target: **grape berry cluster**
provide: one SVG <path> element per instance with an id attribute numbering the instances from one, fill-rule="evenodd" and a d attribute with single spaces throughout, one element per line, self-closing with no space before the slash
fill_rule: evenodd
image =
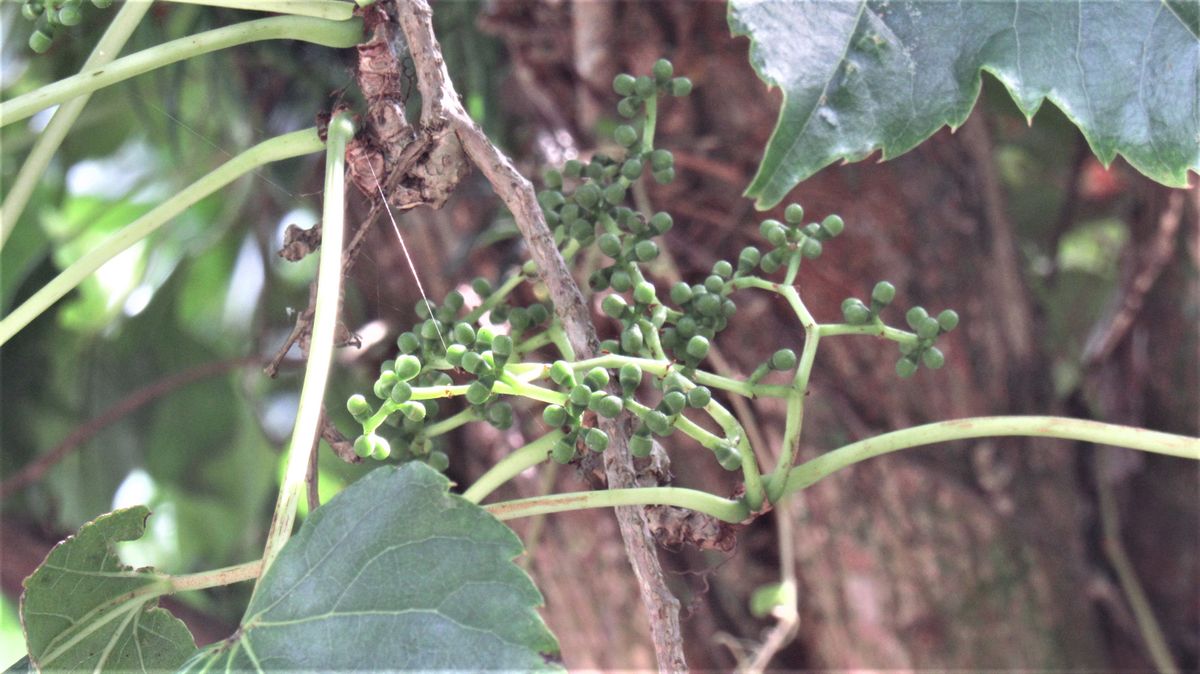
<path id="1" fill-rule="evenodd" d="M 482 420 L 504 430 L 514 423 L 514 407 L 502 397 L 524 397 L 544 403 L 541 419 L 555 436 L 546 440 L 548 456 L 561 464 L 573 461 L 584 452 L 604 452 L 611 442 L 597 421 L 629 413 L 637 420 L 629 445 L 632 455 L 649 456 L 655 439 L 681 430 L 710 450 L 725 470 L 742 469 L 749 444 L 735 419 L 713 395 L 712 385 L 743 393 L 772 371 L 791 373 L 794 382 L 807 380 L 792 349 L 774 351 L 743 383 L 701 371 L 713 341 L 738 311 L 732 294 L 747 287 L 790 293 L 801 263 L 820 257 L 826 244 L 844 231 L 844 221 L 836 214 L 804 225 L 804 209 L 796 203 L 785 208 L 782 221 L 768 217 L 758 227 L 766 246 L 743 248 L 735 260 L 718 260 L 700 283 L 676 282 L 664 296 L 642 270 L 661 254 L 658 241 L 675 224 L 668 212 L 645 214 L 627 205 L 630 189 L 647 174 L 661 184 L 675 179 L 673 154 L 652 145 L 660 95 L 686 96 L 693 86 L 687 78 L 675 77 L 670 62 L 659 59 L 649 76 L 617 75 L 612 86 L 621 97 L 617 112 L 631 121 L 615 128 L 613 138 L 622 149 L 618 156 L 596 153 L 588 161 L 572 160 L 544 173 L 544 189 L 536 196 L 561 253 L 568 260 L 594 246 L 588 287 L 602 296 L 600 310 L 616 324 L 613 336 L 601 342 L 601 358 L 576 362 L 550 309 L 543 303 L 515 306 L 510 291 L 537 274 L 532 262 L 497 288 L 481 278 L 471 284 L 482 304 L 467 310 L 462 293 L 450 292 L 439 307 L 422 301 L 415 306 L 419 322 L 396 340 L 400 355 L 383 363 L 373 391 L 379 404 L 357 394 L 348 401 L 348 410 L 364 428 L 354 447 L 360 456 L 425 461 L 441 470 L 447 468 L 447 454 L 432 448 L 434 437 L 468 421 Z M 936 338 L 955 327 L 959 317 L 949 309 L 934 317 L 918 306 L 906 314 L 911 332 L 886 326 L 879 315 L 895 298 L 895 287 L 883 281 L 874 288 L 869 305 L 853 297 L 844 302 L 842 334 L 878 334 L 900 343 L 899 375 L 912 376 L 920 363 L 935 369 L 944 365 L 943 353 L 934 346 Z M 441 421 L 437 398 L 465 397 L 466 407 Z M 686 417 L 689 410 L 709 413 L 724 434 L 712 434 Z M 551 363 L 523 362 L 523 357 L 547 346 L 557 347 L 561 357 Z M 649 378 L 652 404 L 644 403 L 643 383 Z M 764 278 L 783 271 L 783 283 Z"/>
<path id="2" fill-rule="evenodd" d="M 43 53 L 50 48 L 59 29 L 80 24 L 83 19 L 82 5 L 84 0 L 25 0 L 22 9 L 22 14 L 25 19 L 36 22 L 35 28 L 29 39 L 29 46 L 34 52 Z M 101 9 L 111 6 L 113 0 L 90 0 L 94 6 Z"/>

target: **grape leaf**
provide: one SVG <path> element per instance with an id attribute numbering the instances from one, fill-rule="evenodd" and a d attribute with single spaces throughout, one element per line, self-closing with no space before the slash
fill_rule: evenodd
<path id="1" fill-rule="evenodd" d="M 777 205 L 792 187 L 836 160 L 858 161 L 880 149 L 887 160 L 913 148 L 944 125 L 955 128 L 964 122 L 978 98 L 983 70 L 1000 79 L 1028 119 L 1049 99 L 1080 128 L 1096 156 L 1107 165 L 1118 153 L 1142 173 L 1167 186 L 1186 187 L 1189 170 L 1200 173 L 1200 11 L 1195 3 L 1178 0 L 926 2 L 886 0 L 730 0 L 728 18 L 732 34 L 751 37 L 750 63 L 768 85 L 782 87 L 785 102 L 757 174 L 746 192 L 761 210 Z"/>
<path id="2" fill-rule="evenodd" d="M 543 598 L 529 578 L 511 560 L 524 550 L 516 535 L 484 510 L 448 492 L 449 480 L 423 463 L 413 462 L 378 468 L 317 509 L 285 547 L 261 580 L 237 634 L 196 654 L 184 671 L 349 670 L 459 670 L 502 669 L 519 671 L 557 669 L 558 644 L 535 610 Z"/>
<path id="3" fill-rule="evenodd" d="M 156 606 L 156 598 L 170 589 L 169 579 L 148 569 L 135 570 L 119 562 L 114 544 L 142 537 L 149 511 L 144 505 L 112 512 L 84 525 L 79 532 L 56 545 L 39 568 L 25 582 L 19 610 L 31 661 L 39 670 L 94 671 L 157 671 L 176 668 L 197 650 L 187 626 L 166 610 Z"/>

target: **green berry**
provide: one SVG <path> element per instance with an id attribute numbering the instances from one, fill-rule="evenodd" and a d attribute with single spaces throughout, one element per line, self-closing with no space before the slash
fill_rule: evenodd
<path id="1" fill-rule="evenodd" d="M 54 37 L 54 31 L 53 26 L 47 23 L 44 27 L 40 26 L 33 31 L 28 40 L 28 45 L 33 52 L 37 53 L 45 53 L 52 46 Z"/>
<path id="2" fill-rule="evenodd" d="M 681 282 L 677 282 L 672 288 L 670 292 L 671 301 L 677 305 L 681 305 L 685 304 L 692 299 L 693 295 L 691 288 L 687 283 Z"/>
<path id="3" fill-rule="evenodd" d="M 619 125 L 614 131 L 613 137 L 616 142 L 623 147 L 627 148 L 633 146 L 638 141 L 638 133 L 631 125 Z"/>
<path id="4" fill-rule="evenodd" d="M 844 229 L 844 223 L 841 217 L 835 214 L 826 217 L 821 223 L 821 228 L 831 237 L 837 237 Z"/>
<path id="5" fill-rule="evenodd" d="M 804 208 L 798 204 L 790 204 L 785 210 L 784 216 L 787 223 L 794 225 L 798 225 L 803 221 L 804 215 Z"/>
<path id="6" fill-rule="evenodd" d="M 927 310 L 917 305 L 917 307 L 910 308 L 906 314 L 906 321 L 909 327 L 916 331 L 928 316 Z"/>
<path id="7" fill-rule="evenodd" d="M 606 202 L 615 206 L 624 202 L 626 193 L 626 187 L 618 182 L 610 185 L 604 189 L 604 198 Z"/>
<path id="8" fill-rule="evenodd" d="M 621 253 L 622 247 L 620 239 L 617 235 L 610 232 L 606 232 L 597 238 L 597 246 L 603 254 L 613 259 L 619 259 Z"/>
<path id="9" fill-rule="evenodd" d="M 485 349 L 490 347 L 495 336 L 495 332 L 490 328 L 485 326 L 480 328 L 476 333 L 475 347 L 481 349 Z M 491 315 L 495 316 L 494 309 Z"/>
<path id="10" fill-rule="evenodd" d="M 514 347 L 513 339 L 508 335 L 498 335 L 493 339 L 491 347 L 494 354 L 498 357 L 504 358 L 512 354 Z"/>
<path id="11" fill-rule="evenodd" d="M 566 423 L 569 416 L 566 409 L 560 405 L 552 404 L 544 408 L 542 414 L 543 421 L 549 426 L 553 428 L 560 427 Z"/>
<path id="12" fill-rule="evenodd" d="M 421 361 L 415 356 L 411 355 L 399 355 L 395 362 L 394 370 L 398 379 L 402 381 L 406 381 L 410 380 L 418 375 L 422 367 Z"/>
<path id="13" fill-rule="evenodd" d="M 634 92 L 635 78 L 629 74 L 621 73 L 616 76 L 613 81 L 613 89 L 616 94 L 623 96 L 629 96 Z"/>
<path id="14" fill-rule="evenodd" d="M 602 197 L 601 189 L 594 182 L 588 182 L 579 186 L 574 193 L 574 199 L 580 206 L 590 209 L 596 206 Z"/>
<path id="15" fill-rule="evenodd" d="M 543 173 L 543 182 L 546 186 L 549 189 L 558 191 L 562 189 L 563 181 L 563 176 L 561 172 L 552 168 L 548 168 Z"/>
<path id="16" fill-rule="evenodd" d="M 667 413 L 671 415 L 676 415 L 680 413 L 687 403 L 687 397 L 682 391 L 674 390 L 665 394 L 662 399 L 661 408 Z"/>
<path id="17" fill-rule="evenodd" d="M 652 174 L 655 181 L 660 184 L 668 184 L 674 180 L 675 176 L 675 168 L 666 168 L 668 169 L 656 170 Z"/>
<path id="18" fill-rule="evenodd" d="M 663 235 L 673 227 L 673 218 L 669 213 L 663 212 L 658 212 L 651 217 L 649 223 L 652 229 L 659 235 Z"/>
<path id="19" fill-rule="evenodd" d="M 629 446 L 630 452 L 634 457 L 643 458 L 650 456 L 652 451 L 653 441 L 648 435 L 640 435 L 634 434 L 629 441 Z"/>
<path id="20" fill-rule="evenodd" d="M 619 292 L 625 292 L 631 289 L 633 283 L 631 275 L 623 269 L 617 269 L 612 274 L 610 278 L 610 284 L 613 290 Z"/>
<path id="21" fill-rule="evenodd" d="M 939 369 L 945 365 L 945 358 L 943 353 L 935 347 L 931 347 L 924 352 L 922 357 L 923 363 L 929 368 L 934 370 Z"/>
<path id="22" fill-rule="evenodd" d="M 65 26 L 74 26 L 79 24 L 82 19 L 82 14 L 78 6 L 72 5 L 66 5 L 59 9 L 57 16 L 58 22 Z"/>
<path id="23" fill-rule="evenodd" d="M 823 250 L 823 247 L 820 241 L 814 238 L 806 238 L 800 247 L 801 253 L 805 258 L 814 259 L 820 256 Z"/>
<path id="24" fill-rule="evenodd" d="M 438 472 L 445 472 L 449 466 L 449 458 L 447 454 L 441 451 L 432 451 L 425 460 L 426 464 Z"/>
<path id="25" fill-rule="evenodd" d="M 353 447 L 355 454 L 360 458 L 367 458 L 371 455 L 372 443 L 371 439 L 375 436 L 361 435 L 355 439 Z"/>
<path id="26" fill-rule="evenodd" d="M 603 403 L 603 401 L 607 394 L 604 390 L 591 390 L 586 407 L 591 411 L 598 412 L 600 407 Z"/>
<path id="27" fill-rule="evenodd" d="M 113 0 L 92 0 L 92 4 L 99 9 L 103 9 L 107 8 L 112 5 Z"/>
<path id="28" fill-rule="evenodd" d="M 713 265 L 713 274 L 714 274 L 722 279 L 729 279 L 733 273 L 733 267 L 728 261 L 720 260 Z"/>
<path id="29" fill-rule="evenodd" d="M 656 300 L 655 288 L 653 284 L 647 281 L 641 281 L 634 287 L 633 296 L 636 302 L 646 305 L 653 304 Z"/>
<path id="30" fill-rule="evenodd" d="M 655 82 L 650 76 L 640 76 L 635 79 L 634 86 L 634 93 L 641 98 L 647 98 L 655 94 Z"/>
<path id="31" fill-rule="evenodd" d="M 595 411 L 602 416 L 608 418 L 614 418 L 619 415 L 624 408 L 624 402 L 619 396 L 613 395 L 606 395 L 597 403 Z"/>
<path id="32" fill-rule="evenodd" d="M 725 280 L 719 275 L 714 274 L 709 276 L 705 280 L 704 285 L 707 291 L 714 294 L 721 294 L 725 287 Z"/>
<path id="33" fill-rule="evenodd" d="M 370 405 L 367 401 L 365 397 L 360 394 L 354 394 L 347 400 L 347 409 L 353 417 L 357 420 L 371 416 L 373 411 Z"/>
<path id="34" fill-rule="evenodd" d="M 870 309 L 860 300 L 856 298 L 847 298 L 841 305 L 843 316 L 847 323 L 854 325 L 862 325 L 871 321 L 874 315 Z"/>
<path id="35" fill-rule="evenodd" d="M 796 366 L 797 358 L 793 350 L 784 348 L 777 351 L 772 355 L 769 361 L 769 365 L 772 369 L 782 371 L 791 369 Z"/>
<path id="36" fill-rule="evenodd" d="M 573 159 L 564 162 L 563 172 L 564 176 L 571 178 L 578 178 L 582 175 L 583 165 L 579 160 Z"/>
<path id="37" fill-rule="evenodd" d="M 623 391 L 629 394 L 640 385 L 643 374 L 639 366 L 632 364 L 626 364 L 621 367 L 618 373 L 618 380 Z"/>
<path id="38" fill-rule="evenodd" d="M 873 305 L 877 304 L 880 308 L 885 307 L 893 301 L 896 291 L 894 285 L 886 281 L 881 281 L 874 286 L 871 296 Z"/>
<path id="39" fill-rule="evenodd" d="M 485 366 L 485 362 L 479 353 L 472 351 L 466 351 L 461 358 L 460 366 L 467 372 L 473 374 L 477 374 L 483 370 Z"/>
<path id="40" fill-rule="evenodd" d="M 896 373 L 902 378 L 908 378 L 914 375 L 918 368 L 917 363 L 906 356 L 898 360 L 896 366 Z"/>
<path id="41" fill-rule="evenodd" d="M 565 198 L 560 190 L 545 190 L 537 193 L 537 201 L 544 211 L 549 212 L 557 210 L 565 204 Z"/>
<path id="42" fill-rule="evenodd" d="M 638 241 L 634 248 L 635 257 L 640 261 L 645 262 L 655 259 L 659 254 L 658 244 L 651 240 Z"/>
<path id="43" fill-rule="evenodd" d="M 497 402 L 488 407 L 485 413 L 485 418 L 489 424 L 499 429 L 507 429 L 511 427 L 514 419 L 512 406 L 506 402 Z"/>
<path id="44" fill-rule="evenodd" d="M 760 232 L 768 242 L 777 247 L 781 247 L 787 245 L 787 230 L 785 226 L 777 220 L 772 219 L 768 219 L 760 222 Z"/>
<path id="45" fill-rule="evenodd" d="M 394 372 L 388 371 L 381 374 L 373 386 L 373 391 L 376 397 L 381 399 L 385 399 L 389 397 L 391 389 L 398 380 Z"/>
<path id="46" fill-rule="evenodd" d="M 658 410 L 652 410 L 647 413 L 643 419 L 649 429 L 655 434 L 661 436 L 666 436 L 670 434 L 672 430 L 672 425 L 668 417 L 662 412 Z"/>
<path id="47" fill-rule="evenodd" d="M 488 297 L 492 292 L 492 285 L 488 280 L 480 277 L 474 279 L 471 283 L 472 290 L 478 295 L 483 298 Z"/>
<path id="48" fill-rule="evenodd" d="M 614 293 L 606 296 L 601 303 L 601 309 L 606 315 L 619 320 L 625 313 L 628 307 L 626 300 L 620 295 Z"/>
<path id="49" fill-rule="evenodd" d="M 577 407 L 586 408 L 590 402 L 592 391 L 586 386 L 581 384 L 573 387 L 568 395 L 569 402 Z"/>
<path id="50" fill-rule="evenodd" d="M 576 451 L 574 441 L 567 438 L 563 438 L 556 442 L 551 451 L 551 458 L 557 463 L 565 465 L 571 461 L 575 456 Z"/>
<path id="51" fill-rule="evenodd" d="M 916 327 L 916 334 L 922 339 L 932 339 L 938 335 L 940 330 L 939 322 L 933 317 L 926 316 Z"/>
<path id="52" fill-rule="evenodd" d="M 390 455 L 391 451 L 390 445 L 385 438 L 378 436 L 373 436 L 370 457 L 377 460 L 384 460 Z"/>
<path id="53" fill-rule="evenodd" d="M 770 252 L 763 256 L 760 262 L 760 267 L 764 273 L 771 274 L 778 270 L 782 264 L 782 255 L 777 250 Z"/>
<path id="54" fill-rule="evenodd" d="M 591 274 L 588 279 L 588 287 L 595 293 L 599 293 L 609 288 L 609 276 L 611 272 L 606 269 L 601 269 Z"/>
<path id="55" fill-rule="evenodd" d="M 610 353 L 616 353 L 620 351 L 620 346 L 619 341 L 612 339 L 601 340 L 599 347 L 601 353 L 609 354 Z"/>
<path id="56" fill-rule="evenodd" d="M 942 332 L 948 332 L 954 329 L 959 324 L 959 316 L 954 310 L 946 309 L 939 313 L 937 317 L 937 321 Z"/>
<path id="57" fill-rule="evenodd" d="M 761 254 L 758 248 L 753 246 L 748 246 L 741 251 L 738 258 L 738 273 L 747 273 L 760 263 L 761 258 Z"/>
<path id="58" fill-rule="evenodd" d="M 722 444 L 713 449 L 714 455 L 720 465 L 727 471 L 734 471 L 740 469 L 742 465 L 742 457 L 740 451 L 733 445 Z"/>
<path id="59" fill-rule="evenodd" d="M 671 62 L 665 59 L 658 59 L 654 64 L 652 68 L 652 73 L 655 79 L 660 83 L 665 83 L 671 79 L 674 73 L 673 66 Z"/>
<path id="60" fill-rule="evenodd" d="M 608 435 L 603 431 L 598 428 L 589 428 L 584 436 L 584 442 L 590 450 L 597 452 L 602 452 L 608 447 L 609 441 Z"/>
<path id="61" fill-rule="evenodd" d="M 408 401 L 412 395 L 412 387 L 406 382 L 398 382 L 392 389 L 389 398 L 393 403 L 403 403 Z"/>
<path id="62" fill-rule="evenodd" d="M 617 108 L 618 113 L 623 117 L 628 118 L 634 118 L 638 113 L 638 107 L 641 103 L 637 98 L 631 97 L 622 98 L 618 103 Z"/>
<path id="63" fill-rule="evenodd" d="M 474 405 L 481 405 L 487 402 L 491 395 L 490 387 L 479 381 L 475 381 L 470 384 L 466 393 L 466 397 L 469 402 Z"/>
<path id="64" fill-rule="evenodd" d="M 410 401 L 399 404 L 399 411 L 408 419 L 415 422 L 419 422 L 424 420 L 427 414 L 427 409 L 420 401 Z"/>
<path id="65" fill-rule="evenodd" d="M 660 171 L 673 168 L 674 164 L 673 154 L 669 151 L 664 149 L 653 150 L 650 156 L 651 169 L 654 171 Z"/>
<path id="66" fill-rule="evenodd" d="M 622 331 L 620 338 L 620 346 L 623 353 L 636 355 L 640 353 L 644 344 L 644 335 L 639 325 L 634 324 Z"/>
<path id="67" fill-rule="evenodd" d="M 438 339 L 440 332 L 440 327 L 437 320 L 433 318 L 430 318 L 421 323 L 419 334 L 421 338 L 432 341 Z"/>
<path id="68" fill-rule="evenodd" d="M 621 170 L 621 175 L 625 178 L 632 181 L 637 179 L 642 175 L 643 169 L 643 165 L 641 161 L 635 158 L 626 160 L 622 165 Z"/>
<path id="69" fill-rule="evenodd" d="M 687 405 L 694 408 L 704 408 L 711 400 L 711 390 L 703 386 L 699 386 L 687 392 Z"/>
<path id="70" fill-rule="evenodd" d="M 695 304 L 697 311 L 704 316 L 711 317 L 715 317 L 721 314 L 721 298 L 713 294 L 705 294 L 695 299 Z"/>
<path id="71" fill-rule="evenodd" d="M 710 348 L 709 340 L 703 336 L 699 335 L 694 335 L 688 342 L 685 348 L 686 353 L 693 358 L 698 360 L 704 358 L 707 354 Z"/>
<path id="72" fill-rule="evenodd" d="M 678 97 L 687 96 L 692 91 L 693 85 L 690 79 L 686 77 L 676 77 L 670 83 L 672 95 Z"/>
<path id="73" fill-rule="evenodd" d="M 610 376 L 607 370 L 603 368 L 597 367 L 590 370 L 584 377 L 584 383 L 590 388 L 594 390 L 603 389 L 609 382 Z"/>
<path id="74" fill-rule="evenodd" d="M 23 18 L 29 21 L 35 21 L 41 14 L 44 10 L 44 5 L 27 0 L 22 7 L 21 11 Z"/>

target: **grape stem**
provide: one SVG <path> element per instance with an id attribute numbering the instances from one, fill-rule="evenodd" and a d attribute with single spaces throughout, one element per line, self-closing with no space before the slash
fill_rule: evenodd
<path id="1" fill-rule="evenodd" d="M 208 6 L 302 16 L 341 21 L 348 19 L 352 16 L 354 5 L 338 0 L 167 0 L 174 3 L 204 5 Z"/>
<path id="2" fill-rule="evenodd" d="M 463 498 L 473 503 L 477 504 L 506 482 L 527 469 L 541 463 L 547 459 L 553 446 L 565 434 L 560 430 L 555 430 L 517 449 L 495 464 L 462 494 Z"/>
<path id="3" fill-rule="evenodd" d="M 358 43 L 363 33 L 361 20 L 336 21 L 300 16 L 281 16 L 249 21 L 174 40 L 118 59 L 109 64 L 84 70 L 73 76 L 62 79 L 0 104 L 0 127 L 22 120 L 41 110 L 166 65 L 221 49 L 257 41 L 276 39 L 300 40 L 334 48 L 348 48 Z"/>
<path id="4" fill-rule="evenodd" d="M 728 523 L 739 523 L 747 518 L 751 512 L 744 502 L 726 499 L 707 492 L 692 489 L 675 487 L 646 487 L 566 493 L 526 498 L 487 505 L 483 507 L 500 520 L 506 520 L 544 514 L 605 507 L 660 505 L 680 507 L 703 513 Z"/>

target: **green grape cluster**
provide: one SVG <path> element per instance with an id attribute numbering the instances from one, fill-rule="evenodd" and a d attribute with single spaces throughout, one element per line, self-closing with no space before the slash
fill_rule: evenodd
<path id="1" fill-rule="evenodd" d="M 610 374 L 606 369 L 596 367 L 590 370 L 581 378 L 577 377 L 569 363 L 559 360 L 552 365 L 549 372 L 550 379 L 568 394 L 564 404 L 551 404 L 543 409 L 542 419 L 548 426 L 562 430 L 564 434 L 553 446 L 550 456 L 558 463 L 565 464 L 575 459 L 581 448 L 601 453 L 608 447 L 610 439 L 606 433 L 595 426 L 595 415 L 615 419 L 625 408 L 626 398 L 608 393 Z"/>
<path id="2" fill-rule="evenodd" d="M 625 73 L 617 75 L 613 82 L 613 90 L 623 97 L 618 104 L 617 110 L 620 115 L 626 118 L 634 118 L 644 109 L 648 100 L 665 92 L 678 97 L 689 95 L 692 89 L 692 82 L 687 77 L 674 77 L 673 63 L 665 59 L 660 59 L 652 66 L 652 75 L 635 76 Z M 622 138 L 617 137 L 617 141 L 627 147 L 633 144 L 632 139 L 629 143 L 621 143 Z M 628 137 L 628 132 L 621 132 L 619 136 Z M 631 132 L 633 127 L 627 127 Z"/>
<path id="3" fill-rule="evenodd" d="M 21 10 L 24 18 L 35 23 L 35 28 L 29 39 L 28 45 L 34 52 L 43 53 L 50 48 L 60 28 L 78 25 L 83 21 L 82 0 L 25 0 Z M 113 0 L 90 0 L 94 6 L 102 9 L 111 6 Z"/>
<path id="4" fill-rule="evenodd" d="M 753 267 L 755 259 L 762 272 L 772 274 L 782 268 L 786 268 L 795 260 L 797 265 L 801 259 L 816 259 L 822 254 L 824 243 L 841 234 L 844 229 L 844 222 L 839 215 L 830 215 L 819 223 L 813 222 L 802 226 L 805 211 L 800 205 L 792 203 L 784 211 L 784 222 L 769 218 L 760 223 L 759 231 L 771 247 L 765 254 L 752 247 L 745 249 L 739 259 L 739 267 Z"/>
<path id="5" fill-rule="evenodd" d="M 944 353 L 934 345 L 938 337 L 952 330 L 958 325 L 959 317 L 955 311 L 948 309 L 942 311 L 934 318 L 923 307 L 915 306 L 906 313 L 906 322 L 913 331 L 915 338 L 899 342 L 901 356 L 896 365 L 896 373 L 903 378 L 914 376 L 920 364 L 932 369 L 940 369 L 945 363 Z M 842 304 L 843 318 L 851 325 L 883 324 L 879 313 L 893 302 L 896 291 L 894 285 L 886 281 L 881 281 L 873 287 L 869 305 L 858 298 L 847 298 Z"/>

